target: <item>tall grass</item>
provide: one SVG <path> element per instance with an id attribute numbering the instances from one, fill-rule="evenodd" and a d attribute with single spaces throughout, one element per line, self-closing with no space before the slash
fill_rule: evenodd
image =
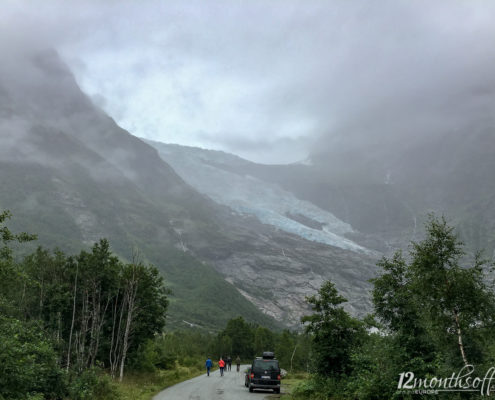
<path id="1" fill-rule="evenodd" d="M 195 360 L 197 361 L 188 360 L 189 366 L 183 366 L 176 361 L 175 368 L 167 370 L 157 370 L 153 372 L 139 373 L 130 373 L 125 377 L 123 382 L 118 387 L 121 400 L 149 400 L 157 393 L 166 388 L 205 373 L 203 366 L 203 361 Z"/>

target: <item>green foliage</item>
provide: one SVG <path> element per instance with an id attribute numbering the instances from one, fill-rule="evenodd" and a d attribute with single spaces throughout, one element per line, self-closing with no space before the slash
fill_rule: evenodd
<path id="1" fill-rule="evenodd" d="M 262 354 L 263 351 L 272 350 L 275 348 L 275 341 L 274 334 L 268 329 L 259 325 L 255 330 L 254 335 L 254 354 Z"/>
<path id="2" fill-rule="evenodd" d="M 459 355 L 464 357 L 461 350 L 465 349 L 466 355 L 465 364 L 469 361 L 477 363 L 482 362 L 481 355 L 482 343 L 477 343 L 476 337 L 484 330 L 493 325 L 493 314 L 495 310 L 493 297 L 493 293 L 487 287 L 483 268 L 488 264 L 480 255 L 476 255 L 473 264 L 469 267 L 461 265 L 461 259 L 465 254 L 461 243 L 455 234 L 452 227 L 448 226 L 444 218 L 438 220 L 431 215 L 427 228 L 427 237 L 421 243 L 413 243 L 412 260 L 409 269 L 411 290 L 414 296 L 414 300 L 423 317 L 423 323 L 436 346 L 446 352 L 452 354 L 461 351 Z M 464 342 L 462 348 L 456 344 L 461 338 Z M 459 364 L 463 363 L 460 358 Z"/>
<path id="3" fill-rule="evenodd" d="M 28 242 L 35 239 L 35 235 L 30 235 L 26 233 L 14 234 L 5 224 L 11 217 L 10 211 L 4 211 L 0 213 L 0 315 L 3 313 L 9 315 L 17 314 L 17 311 L 15 302 L 22 298 L 23 292 L 19 290 L 25 281 L 25 277 L 19 269 L 14 261 L 12 247 L 17 244 Z"/>
<path id="4" fill-rule="evenodd" d="M 362 323 L 351 320 L 340 306 L 344 300 L 331 283 L 324 284 L 318 295 L 308 299 L 315 313 L 303 320 L 310 323 L 306 328 L 313 338 L 313 350 L 318 368 L 312 378 L 294 390 L 292 397 L 314 399 L 342 398 L 365 399 L 402 398 L 403 394 L 397 392 L 398 374 L 405 371 L 412 371 L 419 377 L 447 377 L 468 362 L 475 364 L 478 371 L 488 370 L 493 364 L 495 357 L 493 335 L 494 295 L 492 289 L 488 286 L 486 273 L 491 265 L 478 255 L 470 259 L 464 252 L 462 244 L 443 218 L 438 219 L 430 215 L 426 228 L 426 237 L 422 242 L 412 244 L 412 249 L 407 258 L 398 251 L 393 257 L 380 260 L 378 264 L 383 273 L 373 281 L 373 300 L 376 320 L 369 315 Z"/>
<path id="5" fill-rule="evenodd" d="M 426 329 L 421 321 L 423 317 L 422 311 L 414 301 L 407 264 L 401 252 L 397 252 L 391 260 L 384 258 L 376 265 L 382 268 L 383 274 L 378 278 L 374 279 L 373 300 L 376 315 L 385 325 L 386 329 L 393 333 L 393 339 L 396 343 L 396 348 L 401 349 L 397 354 L 402 355 L 402 359 L 397 360 L 397 367 L 408 360 L 420 358 L 426 362 L 432 362 L 435 356 L 434 348 Z M 427 373 L 430 369 L 418 371 Z M 390 357 L 391 361 L 397 357 Z"/>
<path id="6" fill-rule="evenodd" d="M 61 251 L 50 252 L 40 247 L 19 263 L 13 258 L 12 244 L 25 242 L 34 238 L 26 234 L 15 235 L 2 223 L 11 215 L 7 213 L 0 213 L 0 224 L 0 283 L 0 398 L 26 398 L 40 395 L 50 398 L 60 398 L 68 394 L 72 399 L 116 398 L 117 393 L 106 375 L 94 368 L 98 365 L 110 365 L 114 373 L 128 363 L 142 346 L 146 350 L 146 343 L 163 330 L 168 302 L 168 293 L 163 280 L 156 268 L 138 262 L 125 264 L 112 254 L 108 241 L 102 240 L 94 245 L 90 251 L 82 251 L 76 256 L 67 256 Z M 144 351 L 141 367 L 146 364 L 150 356 Z"/>
<path id="7" fill-rule="evenodd" d="M 323 399 L 332 398 L 378 399 L 400 397 L 396 391 L 398 373 L 412 370 L 419 376 L 447 376 L 468 361 L 486 369 L 495 362 L 495 346 L 492 334 L 495 310 L 494 294 L 487 284 L 486 270 L 489 264 L 478 255 L 471 260 L 464 254 L 462 245 L 444 219 L 429 218 L 424 241 L 412 244 L 412 249 L 407 259 L 399 251 L 391 258 L 384 258 L 377 264 L 384 272 L 374 280 L 373 299 L 376 320 L 369 315 L 363 322 L 353 318 L 341 306 L 346 301 L 331 282 L 326 282 L 316 295 L 307 299 L 314 313 L 302 319 L 307 328 L 304 334 L 288 331 L 278 332 L 235 315 L 220 325 L 229 313 L 221 317 L 207 315 L 214 329 L 211 333 L 195 329 L 163 333 L 169 293 L 157 269 L 141 262 L 124 263 L 111 252 L 109 242 L 103 239 L 88 250 L 71 257 L 58 250 L 51 252 L 39 247 L 20 262 L 13 258 L 12 246 L 34 239 L 28 234 L 15 235 L 3 224 L 11 216 L 4 212 L 0 216 L 0 399 L 32 399 L 53 398 L 90 399 L 145 398 L 160 387 L 202 372 L 206 357 L 237 356 L 248 362 L 265 350 L 274 350 L 282 368 L 293 371 L 315 371 L 312 378 L 294 389 L 293 398 Z M 129 393 L 116 386 L 97 365 L 112 366 L 115 373 L 119 360 L 134 372 L 156 377 L 156 382 L 142 390 L 133 386 Z M 203 275 L 199 277 L 199 284 L 213 285 L 221 295 L 210 300 L 209 289 L 203 293 L 202 302 L 212 301 L 222 311 L 226 301 L 236 301 L 224 284 L 219 285 Z M 188 274 L 188 281 L 176 289 L 195 293 L 197 285 L 189 277 L 194 268 L 189 256 L 183 255 L 175 273 L 178 282 Z M 181 308 L 194 304 L 182 303 Z M 206 308 L 194 311 L 201 314 Z"/>
<path id="8" fill-rule="evenodd" d="M 323 400 L 332 399 L 337 400 L 346 398 L 345 389 L 345 382 L 334 377 L 323 377 L 318 375 L 314 375 L 310 379 L 303 382 L 298 385 L 293 389 L 292 394 L 294 399 L 309 400 Z"/>
<path id="9" fill-rule="evenodd" d="M 156 371 L 157 367 L 160 362 L 159 355 L 155 341 L 151 340 L 147 340 L 146 342 L 141 344 L 138 348 L 131 363 L 131 368 L 135 371 L 152 373 Z M 164 369 L 170 368 L 173 364 L 172 362 L 170 365 L 166 365 Z"/>
<path id="10" fill-rule="evenodd" d="M 364 335 L 364 329 L 362 323 L 356 319 L 351 317 L 340 305 L 347 300 L 339 295 L 337 290 L 332 282 L 328 281 L 322 285 L 317 295 L 306 298 L 308 302 L 312 305 L 313 310 L 313 314 L 302 318 L 303 323 L 308 323 L 305 330 L 313 336 L 314 364 L 315 371 L 322 376 L 336 376 L 348 374 L 351 368 L 350 358 L 351 352 L 354 347 L 359 345 Z"/>
<path id="11" fill-rule="evenodd" d="M 7 210 L 0 212 L 0 241 L 2 245 L 0 248 L 0 259 L 5 260 L 12 260 L 12 250 L 9 244 L 14 243 L 22 243 L 31 241 L 36 239 L 36 236 L 25 233 L 13 234 L 7 226 L 5 226 L 5 222 L 12 217 L 10 211 Z"/>
<path id="12" fill-rule="evenodd" d="M 404 351 L 394 337 L 373 333 L 368 335 L 361 345 L 353 350 L 351 357 L 353 372 L 348 378 L 346 386 L 346 392 L 359 399 L 374 399 L 379 400 L 385 398 L 392 398 L 395 392 L 397 385 L 397 371 L 406 370 L 423 371 L 424 367 L 417 364 L 424 362 L 420 359 L 405 360 L 404 355 Z"/>
<path id="13" fill-rule="evenodd" d="M 312 340 L 310 335 L 303 333 L 292 332 L 288 330 L 284 330 L 283 332 L 275 336 L 275 353 L 281 364 L 288 372 L 296 371 L 307 371 L 314 366 L 313 365 Z"/>
<path id="14" fill-rule="evenodd" d="M 399 252 L 391 259 L 383 259 L 378 265 L 384 269 L 383 275 L 374 280 L 373 300 L 375 305 L 375 313 L 390 331 L 394 333 L 409 358 L 419 357 L 427 362 L 432 362 L 436 353 L 442 353 L 448 358 L 451 365 L 463 365 L 463 350 L 470 362 L 482 362 L 483 337 L 493 324 L 494 298 L 486 283 L 485 271 L 487 264 L 480 256 L 476 256 L 472 266 L 461 266 L 461 261 L 464 254 L 462 244 L 457 238 L 452 228 L 448 226 L 444 218 L 438 220 L 431 215 L 426 228 L 427 236 L 421 243 L 413 243 L 410 263 L 406 262 Z M 462 349 L 459 343 L 460 339 L 463 343 Z"/>
<path id="15" fill-rule="evenodd" d="M 170 292 L 165 286 L 164 280 L 156 268 L 142 265 L 138 265 L 139 284 L 137 293 L 138 305 L 137 303 L 138 312 L 133 333 L 133 345 L 130 349 L 136 349 L 142 343 L 155 337 L 155 335 L 161 333 L 166 324 L 166 313 L 169 304 L 168 297 Z"/>
<path id="16" fill-rule="evenodd" d="M 64 391 L 63 380 L 64 376 L 57 363 L 57 355 L 51 343 L 45 336 L 43 331 L 38 326 L 14 319 L 0 316 L 0 398 L 11 399 L 21 399 L 39 393 L 51 398 L 61 396 Z"/>
<path id="17" fill-rule="evenodd" d="M 141 346 L 135 354 L 131 364 L 132 369 L 138 371 L 153 371 L 173 368 L 177 363 L 184 366 L 203 369 L 206 358 L 210 356 L 214 362 L 218 361 L 220 356 L 231 356 L 233 362 L 239 355 L 243 363 L 251 363 L 255 356 L 261 356 L 262 351 L 274 351 L 283 369 L 297 371 L 303 371 L 308 368 L 309 362 L 311 341 L 308 335 L 286 330 L 282 332 L 274 332 L 265 327 L 247 323 L 241 316 L 228 321 L 224 329 L 217 334 L 205 332 L 199 329 L 192 329 L 170 332 L 166 332 Z M 258 335 L 259 348 L 255 351 L 254 344 Z"/>
<path id="18" fill-rule="evenodd" d="M 219 335 L 221 346 L 219 354 L 225 356 L 234 354 L 238 355 L 243 359 L 249 359 L 254 357 L 254 349 L 253 345 L 255 334 L 253 327 L 248 324 L 242 317 L 239 317 L 229 320 L 226 327 Z"/>
<path id="19" fill-rule="evenodd" d="M 120 397 L 116 384 L 112 382 L 108 375 L 104 374 L 99 368 L 90 368 L 75 376 L 73 378 L 68 386 L 68 392 L 70 400 L 116 400 Z"/>
<path id="20" fill-rule="evenodd" d="M 192 378 L 204 373 L 203 362 L 196 361 L 202 365 L 198 367 L 186 367 L 182 366 L 178 363 L 174 363 L 174 365 L 166 370 L 158 370 L 152 373 L 145 373 L 133 372 L 127 375 L 118 387 L 121 400 L 149 400 L 160 391 L 175 384 Z"/>
<path id="21" fill-rule="evenodd" d="M 263 314 L 249 301 L 240 294 L 234 286 L 227 282 L 210 266 L 201 262 L 189 254 L 178 251 L 174 248 L 160 249 L 156 252 L 145 246 L 143 249 L 151 260 L 155 260 L 160 269 L 166 276 L 173 293 L 171 298 L 168 329 L 175 330 L 187 327 L 183 319 L 193 323 L 207 331 L 220 331 L 230 319 L 242 315 L 247 321 L 273 329 L 277 329 L 281 327 L 275 320 Z M 166 252 L 167 258 L 162 257 Z"/>
<path id="22" fill-rule="evenodd" d="M 8 225 L 13 229 L 39 233 L 39 244 L 46 248 L 59 247 L 65 254 L 77 254 L 83 249 L 90 250 L 87 243 L 103 231 L 112 245 L 113 251 L 122 259 L 130 259 L 130 249 L 136 247 L 141 250 L 145 262 L 156 266 L 167 280 L 167 286 L 172 289 L 167 319 L 171 329 L 186 328 L 185 320 L 210 331 L 218 332 L 229 320 L 240 314 L 249 321 L 273 329 L 282 327 L 273 319 L 265 315 L 212 267 L 193 255 L 175 247 L 178 237 L 174 229 L 186 225 L 190 235 L 183 240 L 199 243 L 207 236 L 212 242 L 236 245 L 216 226 L 209 207 L 199 196 L 189 196 L 164 200 L 163 193 L 155 198 L 127 180 L 125 184 L 94 179 L 94 175 L 81 168 L 75 167 L 63 172 L 37 166 L 1 163 L 0 185 L 3 189 L 0 193 L 0 205 L 9 205 L 16 216 Z M 68 197 L 67 201 L 82 204 L 94 214 L 94 223 L 84 228 L 76 222 L 83 210 L 67 206 L 58 194 L 62 190 Z M 34 251 L 35 245 L 27 244 L 18 252 L 24 255 Z M 157 182 L 144 187 L 154 192 Z M 52 145 L 46 150 L 53 152 Z"/>

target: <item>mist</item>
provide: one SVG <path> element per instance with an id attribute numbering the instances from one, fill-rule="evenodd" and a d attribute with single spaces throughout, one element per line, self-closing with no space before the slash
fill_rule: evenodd
<path id="1" fill-rule="evenodd" d="M 17 51 L 25 47 L 55 48 L 69 65 L 82 89 L 123 127 L 137 136 L 160 141 L 229 151 L 254 161 L 269 163 L 288 163 L 306 159 L 315 152 L 332 152 L 344 146 L 401 145 L 405 142 L 468 128 L 476 120 L 493 126 L 494 78 L 495 51 L 493 47 L 495 4 L 484 1 L 438 1 L 320 2 L 226 2 L 222 1 L 181 3 L 152 1 L 116 3 L 46 1 L 34 8 L 31 2 L 6 1 L 2 14 L 2 48 Z"/>

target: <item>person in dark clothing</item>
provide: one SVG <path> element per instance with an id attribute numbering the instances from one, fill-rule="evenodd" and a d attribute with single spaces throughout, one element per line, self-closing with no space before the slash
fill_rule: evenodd
<path id="1" fill-rule="evenodd" d="M 227 360 L 228 367 L 228 371 L 231 371 L 232 363 L 232 359 L 229 355 L 228 357 Z"/>
<path id="2" fill-rule="evenodd" d="M 205 364 L 207 371 L 207 376 L 211 375 L 210 374 L 210 370 L 213 365 L 213 364 L 210 357 L 208 357 Z"/>

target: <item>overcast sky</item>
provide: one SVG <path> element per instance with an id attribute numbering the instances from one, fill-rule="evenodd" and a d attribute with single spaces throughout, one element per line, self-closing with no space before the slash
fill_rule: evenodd
<path id="1" fill-rule="evenodd" d="M 354 0 L 174 1 L 37 1 L 3 0 L 0 9 L 0 34 L 14 41 L 18 35 L 36 43 L 55 47 L 72 69 L 81 87 L 122 126 L 137 136 L 167 142 L 228 151 L 252 160 L 269 163 L 292 162 L 304 159 L 319 145 L 337 142 L 351 132 L 378 138 L 380 132 L 404 131 L 408 135 L 450 130 L 457 125 L 460 117 L 468 114 L 473 117 L 494 105 L 495 81 L 495 2 L 470 0 L 359 1 Z"/>

